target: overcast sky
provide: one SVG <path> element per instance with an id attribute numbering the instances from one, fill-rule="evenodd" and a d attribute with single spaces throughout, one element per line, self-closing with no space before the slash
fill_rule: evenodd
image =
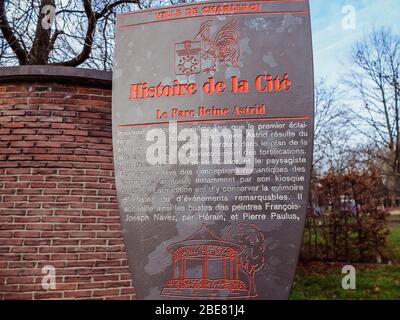
<path id="1" fill-rule="evenodd" d="M 315 74 L 316 79 L 324 77 L 330 82 L 334 82 L 341 74 L 345 73 L 344 63 L 348 63 L 352 45 L 358 40 L 362 38 L 365 32 L 384 26 L 389 27 L 396 33 L 400 34 L 400 0 L 310 0 L 313 35 Z M 355 8 L 355 29 L 345 29 L 341 26 L 343 18 L 349 16 L 342 12 L 343 7 L 351 5 Z"/>

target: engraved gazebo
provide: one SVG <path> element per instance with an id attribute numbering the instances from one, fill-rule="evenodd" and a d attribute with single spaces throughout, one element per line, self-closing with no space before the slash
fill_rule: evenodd
<path id="1" fill-rule="evenodd" d="M 185 240 L 170 245 L 167 249 L 172 256 L 172 278 L 166 281 L 161 295 L 180 298 L 225 298 L 229 299 L 246 297 L 249 293 L 247 284 L 240 279 L 239 255 L 243 250 L 241 246 L 233 242 L 222 239 L 215 234 L 203 223 L 200 229 Z"/>

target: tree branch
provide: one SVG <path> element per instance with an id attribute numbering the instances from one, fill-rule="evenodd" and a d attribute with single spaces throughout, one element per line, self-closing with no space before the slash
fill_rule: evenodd
<path id="1" fill-rule="evenodd" d="M 0 3 L 0 28 L 5 39 L 16 55 L 21 65 L 26 64 L 27 60 L 27 52 L 24 50 L 19 41 L 16 37 L 7 19 L 5 9 L 5 1 L 1 0 Z"/>
<path id="2" fill-rule="evenodd" d="M 78 66 L 84 62 L 89 57 L 91 52 L 94 39 L 94 33 L 95 35 L 97 21 L 96 16 L 92 9 L 92 0 L 82 0 L 83 2 L 85 13 L 88 20 L 88 25 L 86 33 L 82 50 L 76 57 L 70 60 L 58 63 L 54 63 L 53 65 L 71 66 L 74 67 Z"/>
<path id="3" fill-rule="evenodd" d="M 121 4 L 133 3 L 138 5 L 140 8 L 140 0 L 119 0 L 117 1 L 105 6 L 100 12 L 95 13 L 96 19 L 99 19 L 103 17 L 110 11 L 115 7 Z"/>

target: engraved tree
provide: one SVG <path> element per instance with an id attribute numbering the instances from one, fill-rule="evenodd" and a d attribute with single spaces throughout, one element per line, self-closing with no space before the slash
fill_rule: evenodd
<path id="1" fill-rule="evenodd" d="M 255 224 L 241 223 L 230 229 L 227 235 L 227 239 L 242 246 L 243 250 L 239 257 L 239 262 L 241 270 L 249 277 L 249 296 L 257 296 L 255 280 L 255 275 L 263 266 L 265 261 L 264 257 L 264 253 L 266 249 L 265 237 L 262 231 Z"/>

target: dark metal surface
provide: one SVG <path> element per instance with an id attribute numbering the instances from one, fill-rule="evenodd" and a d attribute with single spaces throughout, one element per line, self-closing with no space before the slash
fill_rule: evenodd
<path id="1" fill-rule="evenodd" d="M 117 22 L 116 45 L 113 80 L 113 136 L 116 183 L 127 252 L 138 299 L 287 299 L 290 291 L 299 253 L 306 214 L 312 154 L 314 105 L 311 33 L 308 1 L 213 1 L 120 15 Z M 151 144 L 146 137 L 150 130 L 161 128 L 168 131 L 170 120 L 177 120 L 177 130 L 224 127 L 230 130 L 239 127 L 267 135 L 255 138 L 257 155 L 253 173 L 248 176 L 239 176 L 232 172 L 204 175 L 202 170 L 234 169 L 233 164 L 203 164 L 190 165 L 172 162 L 162 165 L 150 165 L 146 156 Z M 142 86 L 172 85 L 175 79 L 180 84 L 195 83 L 198 89 L 194 94 L 174 95 L 159 97 L 142 97 Z M 291 89 L 273 92 L 262 92 L 255 90 L 257 77 L 270 74 L 291 80 Z M 236 106 L 265 106 L 261 113 L 214 115 L 200 114 L 199 106 L 227 107 L 230 111 Z M 210 78 L 226 83 L 228 89 L 220 94 L 206 94 L 201 88 Z M 249 81 L 248 93 L 231 93 L 229 88 L 234 76 Z M 302 181 L 293 183 L 300 191 L 273 191 L 272 186 L 289 186 L 289 182 L 281 182 L 279 175 L 285 178 L 303 177 Z M 195 115 L 187 113 L 171 119 L 173 107 L 183 110 L 195 110 Z M 290 153 L 300 153 L 307 163 L 295 164 Z M 259 172 L 286 167 L 287 172 L 279 174 Z M 252 196 L 271 196 L 270 200 L 247 200 Z M 166 119 L 156 119 L 157 109 L 168 114 Z M 244 218 L 246 213 L 259 214 L 255 220 Z M 261 209 L 249 209 L 240 205 L 261 205 Z M 289 155 L 279 155 L 275 150 L 286 150 Z M 210 10 L 228 10 L 224 12 L 210 14 Z M 304 128 L 294 128 L 291 124 L 304 125 Z M 159 215 L 172 219 L 160 221 Z M 268 180 L 264 182 L 256 180 L 263 177 Z M 236 212 L 240 219 L 231 218 Z M 165 189 L 166 180 L 171 185 Z M 170 208 L 160 213 L 160 208 Z M 290 164 L 278 163 L 289 160 Z M 205 219 L 208 213 L 213 218 Z M 262 154 L 261 149 L 269 151 Z"/>

